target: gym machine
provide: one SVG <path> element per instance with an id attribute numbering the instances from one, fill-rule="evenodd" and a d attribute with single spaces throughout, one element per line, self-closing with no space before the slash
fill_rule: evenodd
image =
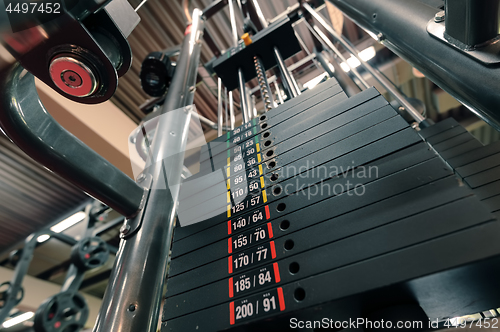
<path id="1" fill-rule="evenodd" d="M 191 10 L 185 0 L 188 23 L 174 71 L 165 52 L 157 56 L 166 68 L 162 85 L 152 96 L 168 91 L 159 109 L 153 139 L 145 139 L 145 154 L 152 161 L 134 182 L 64 130 L 47 114 L 36 93 L 32 74 L 38 76 L 62 94 L 76 101 L 93 104 L 108 99 L 116 87 L 116 76 L 125 74 L 131 61 L 125 38 L 127 29 L 111 20 L 110 4 L 89 1 L 90 7 L 75 6 L 59 20 L 39 25 L 51 41 L 16 49 L 16 31 L 5 40 L 18 63 L 1 73 L 0 124 L 8 136 L 31 157 L 127 217 L 121 229 L 122 241 L 94 331 L 156 331 L 165 282 L 167 287 L 161 331 L 280 330 L 290 328 L 290 321 L 320 320 L 326 316 L 336 323 L 354 318 L 420 321 L 424 330 L 429 320 L 443 322 L 452 317 L 479 313 L 484 319 L 498 304 L 499 249 L 498 232 L 500 145 L 484 146 L 451 119 L 434 124 L 423 117 L 385 77 L 358 56 L 357 49 L 335 31 L 310 3 L 302 2 L 268 25 L 256 0 L 237 1 L 248 33 L 240 40 L 236 34 L 234 1 L 217 0 L 203 10 Z M 332 0 L 345 14 L 494 127 L 500 129 L 498 111 L 498 0 L 483 4 L 476 1 L 392 0 Z M 348 98 L 334 78 L 302 92 L 283 61 L 300 50 L 300 41 L 294 36 L 292 22 L 305 19 L 315 41 L 343 58 L 331 38 L 361 62 L 361 67 L 382 85 L 414 120 L 411 127 L 374 88 L 369 87 L 361 72 L 351 68 L 352 77 L 362 92 Z M 219 137 L 201 148 L 199 174 L 183 177 L 183 160 L 201 46 L 203 39 L 218 57 L 211 66 L 218 77 L 218 123 L 210 125 L 218 130 Z M 230 10 L 234 46 L 221 53 L 205 28 L 205 21 L 227 5 Z M 222 83 L 228 91 L 239 89 L 243 125 L 235 128 L 232 92 L 228 104 L 231 131 L 223 127 Z M 275 68 L 286 91 L 286 100 L 275 106 L 266 72 Z M 59 81 L 71 70 L 92 87 L 76 96 Z M 256 76 L 266 112 L 256 117 L 246 83 Z M 62 30 L 72 25 L 78 33 L 70 37 Z M 64 46 L 78 44 L 80 33 L 82 44 L 77 48 Z M 353 178 L 358 186 L 348 186 Z M 46 54 L 35 59 L 33 54 Z"/>
<path id="2" fill-rule="evenodd" d="M 88 307 L 84 298 L 78 292 L 86 271 L 103 266 L 108 260 L 110 253 L 116 253 L 117 249 L 103 241 L 99 236 L 109 230 L 112 225 L 117 226 L 116 221 L 111 221 L 100 229 L 95 228 L 96 221 L 110 210 L 97 201 L 86 205 L 85 210 L 86 216 L 83 221 L 87 227 L 82 239 L 78 241 L 73 237 L 47 229 L 41 230 L 30 235 L 25 241 L 24 247 L 10 252 L 9 261 L 15 268 L 15 272 L 11 281 L 2 283 L 2 287 L 6 286 L 6 290 L 1 292 L 2 305 L 0 309 L 0 323 L 6 320 L 12 309 L 22 301 L 24 294 L 22 282 L 32 260 L 35 248 L 44 243 L 39 241 L 39 236 L 49 236 L 59 240 L 68 245 L 72 246 L 70 257 L 71 262 L 61 292 L 49 298 L 41 304 L 34 316 L 34 330 L 38 332 L 57 331 L 62 330 L 81 331 L 88 318 Z"/>

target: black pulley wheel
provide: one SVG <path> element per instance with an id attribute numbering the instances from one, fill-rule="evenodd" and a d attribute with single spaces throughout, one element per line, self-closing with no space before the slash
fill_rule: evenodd
<path id="1" fill-rule="evenodd" d="M 78 242 L 72 249 L 71 254 L 71 259 L 72 263 L 76 265 L 79 269 L 88 270 L 93 269 L 101 266 L 105 264 L 109 257 L 109 249 L 107 243 L 98 237 L 87 237 Z"/>
<path id="2" fill-rule="evenodd" d="M 62 292 L 51 297 L 44 301 L 35 313 L 34 324 L 34 328 L 35 332 L 76 332 L 81 330 L 88 319 L 89 311 L 87 304 L 83 296 L 77 293 L 67 292 Z"/>
<path id="3" fill-rule="evenodd" d="M 11 282 L 5 282 L 1 284 L 0 285 L 0 309 L 2 309 L 10 298 L 11 295 L 12 297 L 11 291 L 12 289 Z M 22 300 L 24 296 L 24 288 L 20 287 L 17 293 L 15 300 L 15 305 L 18 305 Z"/>

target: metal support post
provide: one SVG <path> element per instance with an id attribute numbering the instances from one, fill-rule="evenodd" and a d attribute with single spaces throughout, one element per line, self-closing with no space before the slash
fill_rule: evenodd
<path id="1" fill-rule="evenodd" d="M 326 22 L 322 16 L 318 14 L 315 10 L 306 3 L 304 3 L 303 8 L 311 14 L 337 41 L 350 53 L 359 60 L 362 66 L 394 97 L 415 120 L 418 124 L 426 120 L 406 99 L 396 87 L 376 69 L 359 57 L 358 51 L 356 49 L 347 39 L 340 35 Z"/>
<path id="2" fill-rule="evenodd" d="M 228 108 L 228 92 L 226 87 L 224 87 L 224 120 L 224 125 L 225 127 L 224 129 L 227 133 L 229 127 L 229 123 Z"/>
<path id="3" fill-rule="evenodd" d="M 248 103 L 246 91 L 245 80 L 243 73 L 241 69 L 238 69 L 239 93 L 240 91 L 240 102 L 241 110 L 243 117 L 243 122 L 246 123 L 250 121 L 250 117 L 249 114 L 250 110 L 248 108 Z"/>
<path id="4" fill-rule="evenodd" d="M 184 153 L 191 116 L 191 111 L 174 111 L 192 104 L 201 47 L 201 40 L 205 26 L 202 11 L 195 9 L 192 16 L 192 24 L 186 31 L 175 73 L 163 107 L 150 154 L 150 164 L 138 181 L 151 184 L 145 186 L 150 188 L 145 208 L 130 222 L 137 222 L 141 225 L 136 232 L 128 233 L 127 228 L 123 226 L 121 231 L 122 239 L 95 327 L 94 332 L 133 332 L 137 331 L 152 332 L 157 331 L 163 288 L 166 277 L 167 259 L 171 245 L 176 213 L 176 205 L 183 166 Z M 173 157 L 172 152 L 176 153 Z"/>
<path id="5" fill-rule="evenodd" d="M 232 91 L 229 91 L 229 104 L 230 122 L 230 126 L 231 130 L 234 130 L 235 124 L 234 108 L 233 93 Z"/>
<path id="6" fill-rule="evenodd" d="M 292 75 L 288 70 L 286 66 L 278 48 L 274 46 L 274 55 L 281 75 L 282 81 L 285 85 L 285 87 L 292 98 L 297 97 L 301 93 L 299 89 L 295 80 Z"/>
<path id="7" fill-rule="evenodd" d="M 449 0 L 445 2 L 445 31 L 446 35 L 460 42 L 466 47 L 472 48 L 474 46 L 484 44 L 498 36 L 499 28 L 499 14 L 500 0 L 479 1 L 475 0 Z"/>
<path id="8" fill-rule="evenodd" d="M 256 20 L 255 19 L 255 17 L 258 21 L 260 26 L 262 26 L 262 29 L 266 28 L 268 25 L 268 24 L 263 14 L 259 4 L 257 0 L 249 0 L 249 2 L 253 8 L 252 12 L 254 11 L 254 12 L 256 16 L 253 16 L 252 21 Z M 251 15 L 252 18 L 252 13 Z"/>
<path id="9" fill-rule="evenodd" d="M 218 78 L 218 109 L 217 107 L 218 113 L 218 124 L 217 129 L 218 137 L 222 136 L 222 132 L 223 118 L 222 114 L 223 112 L 223 108 L 222 101 L 223 103 L 222 92 L 222 82 L 221 78 Z"/>
<path id="10" fill-rule="evenodd" d="M 332 70 L 329 66 L 329 62 L 326 60 L 320 50 L 314 49 L 314 52 L 316 56 L 316 60 L 320 63 L 324 71 L 332 78 L 334 77 L 334 74 Z"/>
<path id="11" fill-rule="evenodd" d="M 330 40 L 315 24 L 313 28 L 309 22 L 305 21 L 306 25 L 310 31 L 313 37 L 321 41 L 327 46 L 336 54 L 340 61 L 347 64 L 347 61 L 340 51 L 338 50 Z M 355 82 L 358 87 L 363 91 L 371 86 L 366 82 L 355 68 L 351 68 L 353 75 L 358 79 L 361 84 Z"/>
<path id="12" fill-rule="evenodd" d="M 284 103 L 283 96 L 282 97 L 281 92 L 277 81 L 274 81 L 274 86 L 276 91 L 277 97 L 279 101 L 279 104 L 283 104 Z"/>
<path id="13" fill-rule="evenodd" d="M 229 0 L 228 2 L 230 18 L 230 23 L 231 27 L 232 35 L 233 46 L 237 46 L 239 38 L 238 37 L 237 28 L 236 24 L 234 7 L 233 0 Z"/>

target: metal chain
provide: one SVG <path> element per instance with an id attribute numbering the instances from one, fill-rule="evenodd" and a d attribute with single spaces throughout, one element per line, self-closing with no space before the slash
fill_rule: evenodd
<path id="1" fill-rule="evenodd" d="M 257 56 L 254 57 L 254 62 L 256 70 L 260 88 L 265 107 L 266 112 L 272 109 L 272 105 L 267 86 L 266 81 L 265 73 Z"/>

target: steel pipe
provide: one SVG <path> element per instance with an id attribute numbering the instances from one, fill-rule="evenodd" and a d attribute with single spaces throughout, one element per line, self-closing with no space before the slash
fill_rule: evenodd
<path id="1" fill-rule="evenodd" d="M 33 75 L 25 70 L 18 62 L 0 72 L 0 106 L 0 124 L 3 130 L 14 143 L 29 156 L 39 163 L 78 187 L 91 196 L 101 201 L 121 214 L 127 216 L 132 216 L 137 213 L 144 191 L 129 177 L 107 161 L 70 133 L 60 126 L 44 107 L 38 95 Z"/>
<path id="2" fill-rule="evenodd" d="M 151 149 L 150 159 L 144 172 L 145 185 L 149 190 L 149 197 L 142 212 L 132 223 L 140 225 L 138 231 L 127 237 L 126 229 L 122 229 L 122 238 L 110 279 L 93 332 L 127 332 L 138 331 L 153 332 L 157 330 L 163 288 L 166 277 L 167 260 L 171 245 L 180 183 L 191 112 L 186 110 L 178 111 L 192 103 L 201 48 L 201 40 L 205 24 L 200 10 L 194 9 L 192 17 L 192 24 L 186 31 L 175 73 L 161 112 L 160 118 Z"/>
<path id="3" fill-rule="evenodd" d="M 489 66 L 475 58 L 455 48 L 451 45 L 431 35 L 427 30 L 428 23 L 433 22 L 435 14 L 440 10 L 427 5 L 418 0 L 353 0 L 347 1 L 329 0 L 357 24 L 376 35 L 385 46 L 416 68 L 432 81 L 467 107 L 478 116 L 496 129 L 500 131 L 500 113 L 497 108 L 500 103 L 500 95 L 497 90 L 500 85 L 500 66 Z M 376 13 L 376 20 L 372 19 Z"/>
<path id="4" fill-rule="evenodd" d="M 224 129 L 227 133 L 228 129 L 226 128 L 230 127 L 228 125 L 229 121 L 228 106 L 228 92 L 226 87 L 224 87 L 224 123 L 225 129 Z"/>
<path id="5" fill-rule="evenodd" d="M 238 36 L 236 23 L 234 7 L 233 0 L 228 0 L 229 12 L 231 29 L 232 33 L 232 38 L 233 46 L 237 46 L 238 44 L 239 37 Z"/>
<path id="6" fill-rule="evenodd" d="M 234 131 L 235 125 L 234 106 L 233 95 L 232 91 L 229 91 L 229 105 L 230 123 L 230 129 Z"/>
<path id="7" fill-rule="evenodd" d="M 305 21 L 305 25 L 307 26 L 313 37 L 317 39 L 318 41 L 322 42 L 335 53 L 342 63 L 347 64 L 347 60 L 338 49 L 334 45 L 326 35 L 316 26 L 313 27 L 309 22 Z M 370 88 L 370 85 L 363 78 L 355 68 L 351 68 L 353 75 L 359 80 L 360 84 L 359 84 L 353 80 L 356 85 L 362 90 Z"/>
<path id="8" fill-rule="evenodd" d="M 218 137 L 222 136 L 222 126 L 223 120 L 222 111 L 223 113 L 222 107 L 223 109 L 222 102 L 222 82 L 221 78 L 218 78 L 218 124 L 217 129 Z"/>
<path id="9" fill-rule="evenodd" d="M 380 72 L 365 61 L 360 57 L 356 48 L 344 37 L 340 35 L 327 23 L 325 19 L 306 3 L 304 3 L 303 8 L 307 10 L 338 42 L 340 42 L 343 47 L 356 58 L 357 58 L 363 67 L 397 100 L 414 119 L 416 122 L 420 123 L 426 119 L 414 108 L 397 88 L 384 76 Z M 315 31 L 318 32 L 319 28 Z"/>
<path id="10" fill-rule="evenodd" d="M 296 97 L 301 94 L 301 93 L 293 76 L 288 70 L 286 66 L 279 50 L 277 47 L 274 47 L 273 51 L 281 75 L 282 81 L 285 85 L 285 87 L 292 98 Z"/>
<path id="11" fill-rule="evenodd" d="M 238 69 L 238 80 L 239 84 L 240 100 L 241 111 L 243 116 L 243 122 L 246 123 L 250 121 L 250 117 L 249 113 L 250 111 L 248 108 L 248 100 L 246 92 L 245 79 L 243 73 L 241 69 Z"/>

